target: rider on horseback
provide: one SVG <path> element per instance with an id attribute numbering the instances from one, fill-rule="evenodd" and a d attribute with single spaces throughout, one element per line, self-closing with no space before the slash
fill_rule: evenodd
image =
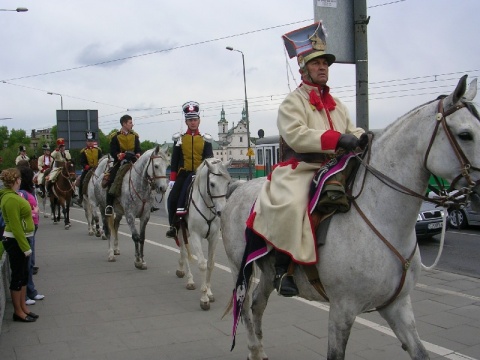
<path id="1" fill-rule="evenodd" d="M 181 106 L 185 117 L 185 122 L 188 128 L 184 134 L 174 134 L 173 138 L 174 142 L 171 163 L 170 181 L 169 186 L 171 190 L 168 200 L 168 211 L 170 227 L 166 234 L 166 237 L 175 238 L 177 231 L 175 226 L 173 226 L 175 214 L 179 211 L 185 211 L 183 208 L 185 204 L 186 196 L 186 190 L 191 182 L 197 168 L 205 159 L 213 157 L 213 153 L 210 135 L 206 134 L 202 136 L 199 131 L 200 118 L 199 113 L 199 103 L 190 100 Z"/>
<path id="2" fill-rule="evenodd" d="M 65 138 L 60 138 L 56 139 L 57 147 L 51 154 L 53 161 L 52 169 L 46 180 L 46 186 L 47 194 L 51 193 L 51 188 L 52 184 L 56 179 L 56 178 L 61 171 L 61 169 L 65 162 L 71 160 L 71 156 L 68 150 L 65 149 Z"/>
<path id="3" fill-rule="evenodd" d="M 134 153 L 137 159 L 140 157 L 141 153 L 139 135 L 132 130 L 133 126 L 133 121 L 131 115 L 123 115 L 120 119 L 121 129 L 113 135 L 110 141 L 110 154 L 114 160 L 114 164 L 110 170 L 107 185 L 108 186 L 107 191 L 105 215 L 108 216 L 113 216 L 113 205 L 115 198 L 115 194 L 110 192 L 110 188 L 114 181 L 121 164 L 122 160 L 124 160 L 127 151 Z"/>
<path id="4" fill-rule="evenodd" d="M 81 150 L 80 155 L 80 163 L 83 169 L 80 178 L 78 191 L 79 197 L 77 201 L 77 205 L 81 206 L 83 201 L 83 184 L 85 177 L 89 170 L 98 166 L 99 159 L 102 157 L 102 150 L 96 146 L 95 139 L 95 133 L 91 131 L 86 131 L 86 147 Z"/>
<path id="5" fill-rule="evenodd" d="M 275 168 L 263 186 L 247 224 L 249 233 L 253 236 L 258 235 L 272 245 L 275 250 L 275 274 L 274 285 L 278 293 L 285 296 L 294 296 L 298 294 L 298 289 L 288 269 L 292 258 L 297 263 L 308 265 L 316 263 L 317 257 L 315 242 L 315 231 L 312 226 L 312 219 L 307 209 L 307 202 L 310 183 L 315 172 L 333 157 L 340 147 L 349 152 L 359 146 L 359 138 L 364 131 L 354 126 L 351 120 L 346 106 L 337 98 L 332 96 L 327 84 L 330 65 L 335 61 L 335 56 L 326 52 L 325 32 L 320 22 L 307 27 L 299 29 L 283 35 L 284 43 L 290 58 L 297 57 L 302 77 L 302 84 L 285 98 L 279 109 L 277 124 L 287 158 Z"/>
<path id="6" fill-rule="evenodd" d="M 47 169 L 50 169 L 52 162 L 53 164 L 53 159 L 51 155 L 50 154 L 50 147 L 47 143 L 42 146 L 43 151 L 43 155 L 41 155 L 38 159 L 38 164 L 39 172 L 37 176 L 37 182 L 40 189 L 39 195 L 43 198 L 45 195 L 45 173 Z"/>
<path id="7" fill-rule="evenodd" d="M 26 153 L 26 148 L 24 145 L 20 145 L 19 148 L 19 154 L 16 158 L 15 160 L 15 164 L 18 164 L 20 160 L 21 161 L 23 160 L 28 162 L 30 160 L 27 154 Z"/>

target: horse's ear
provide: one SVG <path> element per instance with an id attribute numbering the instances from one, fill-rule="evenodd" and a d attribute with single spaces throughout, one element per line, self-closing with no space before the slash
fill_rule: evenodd
<path id="1" fill-rule="evenodd" d="M 231 164 L 233 159 L 231 158 L 225 163 L 224 162 L 225 167 L 228 167 L 226 168 L 230 167 Z"/>
<path id="2" fill-rule="evenodd" d="M 475 97 L 476 97 L 477 91 L 477 78 L 474 78 L 470 83 L 467 91 L 464 97 L 466 101 L 472 102 Z"/>
<path id="3" fill-rule="evenodd" d="M 167 153 L 168 149 L 168 144 L 164 144 L 160 149 L 162 152 Z M 159 148 L 159 145 L 156 146 Z"/>
<path id="4" fill-rule="evenodd" d="M 444 109 L 446 110 L 454 106 L 462 98 L 466 91 L 467 87 L 467 85 L 466 80 L 468 75 L 463 75 L 460 79 L 455 89 L 452 94 L 448 95 L 444 100 Z"/>

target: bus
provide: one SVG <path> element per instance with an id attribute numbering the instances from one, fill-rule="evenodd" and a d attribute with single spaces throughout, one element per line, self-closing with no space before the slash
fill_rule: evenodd
<path id="1" fill-rule="evenodd" d="M 263 177 L 268 175 L 272 170 L 274 165 L 278 163 L 280 158 L 279 135 L 269 136 L 257 139 L 255 146 L 255 177 Z"/>

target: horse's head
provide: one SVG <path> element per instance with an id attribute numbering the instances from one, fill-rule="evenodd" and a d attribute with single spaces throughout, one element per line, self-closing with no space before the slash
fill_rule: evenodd
<path id="1" fill-rule="evenodd" d="M 34 154 L 31 159 L 29 161 L 29 165 L 31 169 L 35 172 L 39 171 L 38 164 L 38 159 Z"/>
<path id="2" fill-rule="evenodd" d="M 143 154 L 140 159 L 143 160 L 142 157 L 149 157 L 144 160 L 149 162 L 146 168 L 146 177 L 150 184 L 152 188 L 156 190 L 156 192 L 164 194 L 167 188 L 166 174 L 166 170 L 168 165 L 167 150 L 167 145 L 162 146 L 161 148 L 158 144 L 154 149 Z"/>
<path id="3" fill-rule="evenodd" d="M 64 166 L 65 172 L 68 173 L 68 177 L 70 181 L 74 182 L 76 179 L 75 165 L 73 160 L 66 160 Z"/>
<path id="4" fill-rule="evenodd" d="M 203 199 L 209 199 L 214 205 L 216 214 L 220 215 L 226 203 L 226 196 L 228 191 L 228 187 L 232 179 L 227 169 L 231 163 L 231 159 L 225 163 L 218 159 L 210 158 L 205 160 L 197 170 L 197 176 L 201 193 L 202 189 L 206 189 L 206 194 L 202 194 Z"/>
<path id="5" fill-rule="evenodd" d="M 467 91 L 466 74 L 460 80 L 454 92 L 447 96 L 440 99 L 437 104 L 436 126 L 430 141 L 424 161 L 425 167 L 432 173 L 445 179 L 451 183 L 452 187 L 458 190 L 462 190 L 466 193 L 473 192 L 480 196 L 480 116 L 473 104 L 477 91 L 477 79 L 472 80 Z"/>

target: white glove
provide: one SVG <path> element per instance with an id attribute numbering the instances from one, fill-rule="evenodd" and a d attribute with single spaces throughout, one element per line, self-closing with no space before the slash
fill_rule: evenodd
<path id="1" fill-rule="evenodd" d="M 30 256 L 32 254 L 32 250 L 30 249 L 24 252 L 24 253 L 26 257 Z"/>
<path id="2" fill-rule="evenodd" d="M 170 181 L 168 185 L 170 189 L 172 189 L 175 183 L 175 181 Z"/>

